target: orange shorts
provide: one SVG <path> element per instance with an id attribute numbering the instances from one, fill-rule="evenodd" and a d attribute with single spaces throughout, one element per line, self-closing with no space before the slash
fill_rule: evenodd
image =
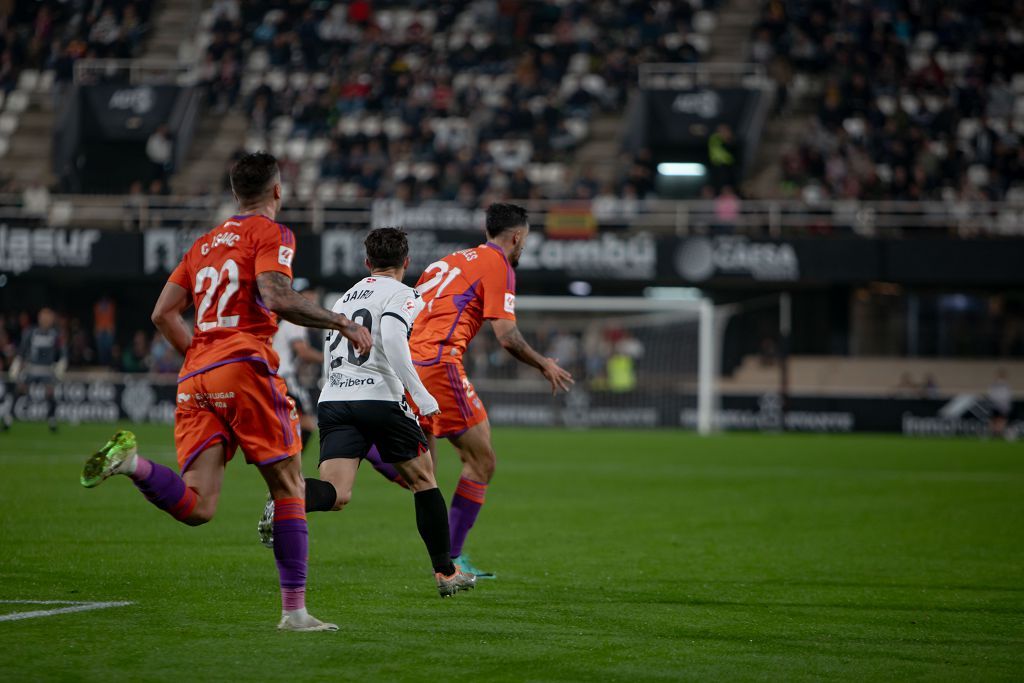
<path id="1" fill-rule="evenodd" d="M 226 462 L 232 458 L 237 447 L 241 447 L 247 463 L 263 466 L 297 454 L 301 451 L 298 415 L 293 401 L 286 396 L 285 382 L 261 363 L 250 361 L 236 361 L 181 378 L 177 386 L 177 403 L 175 415 L 175 439 L 179 469 L 184 473 L 199 453 L 219 441 L 224 444 Z"/>
<path id="2" fill-rule="evenodd" d="M 438 402 L 441 414 L 430 417 L 420 417 L 420 423 L 424 430 L 438 438 L 457 436 L 470 428 L 487 420 L 487 413 L 480 398 L 468 380 L 462 363 L 447 363 L 441 362 L 430 366 L 417 366 L 416 369 L 425 387 Z"/>

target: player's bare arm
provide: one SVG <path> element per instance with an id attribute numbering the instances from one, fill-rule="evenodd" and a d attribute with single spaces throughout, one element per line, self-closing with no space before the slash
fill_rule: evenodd
<path id="1" fill-rule="evenodd" d="M 171 345 L 184 357 L 191 343 L 191 334 L 189 326 L 185 323 L 182 314 L 190 305 L 191 299 L 187 290 L 176 283 L 167 282 L 164 287 L 154 307 L 151 317 L 154 324 Z"/>
<path id="2" fill-rule="evenodd" d="M 559 390 L 568 392 L 574 383 L 571 373 L 560 367 L 555 359 L 545 357 L 532 348 L 522 335 L 514 321 L 505 319 L 494 319 L 492 323 L 492 328 L 501 346 L 511 355 L 519 361 L 537 368 L 552 385 L 552 393 L 556 394 Z"/>
<path id="3" fill-rule="evenodd" d="M 325 309 L 311 302 L 293 290 L 290 279 L 281 272 L 270 271 L 257 274 L 257 282 L 261 298 L 266 306 L 284 319 L 302 326 L 337 330 L 351 342 L 358 353 L 367 353 L 372 345 L 372 337 L 364 327 L 352 321 L 345 316 Z"/>

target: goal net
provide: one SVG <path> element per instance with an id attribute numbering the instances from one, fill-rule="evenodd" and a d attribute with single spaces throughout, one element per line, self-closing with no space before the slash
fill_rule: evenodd
<path id="1" fill-rule="evenodd" d="M 549 383 L 534 369 L 516 361 L 499 346 L 493 335 L 486 329 L 473 340 L 464 360 L 468 376 L 484 401 L 494 425 L 527 425 L 578 428 L 601 427 L 688 427 L 707 434 L 711 429 L 714 396 L 713 307 L 710 301 L 664 300 L 642 298 L 522 296 L 516 302 L 518 326 L 529 343 L 542 354 L 555 358 L 575 376 L 576 384 L 571 392 L 552 397 Z"/>

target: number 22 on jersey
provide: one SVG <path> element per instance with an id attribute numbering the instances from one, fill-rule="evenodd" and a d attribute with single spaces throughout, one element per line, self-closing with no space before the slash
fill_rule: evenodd
<path id="1" fill-rule="evenodd" d="M 204 331 L 218 327 L 228 328 L 238 326 L 239 315 L 225 315 L 225 310 L 239 289 L 239 269 L 235 260 L 228 258 L 219 269 L 211 266 L 204 267 L 196 273 L 194 291 L 196 295 L 204 294 L 197 308 L 196 324 L 199 330 Z M 220 290 L 220 295 L 217 300 L 216 315 L 215 320 L 207 320 L 207 315 L 210 311 L 215 295 Z"/>

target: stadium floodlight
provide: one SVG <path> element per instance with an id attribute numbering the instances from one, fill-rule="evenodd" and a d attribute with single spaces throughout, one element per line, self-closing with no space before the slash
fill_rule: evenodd
<path id="1" fill-rule="evenodd" d="M 575 375 L 576 385 L 570 393 L 550 403 L 550 387 L 541 376 L 509 362 L 489 344 L 471 345 L 465 359 L 469 375 L 487 403 L 489 413 L 496 424 L 541 425 L 580 428 L 607 426 L 633 427 L 683 425 L 682 412 L 696 411 L 698 433 L 707 434 L 713 431 L 716 395 L 716 345 L 715 308 L 710 299 L 660 299 L 647 297 L 565 296 L 520 296 L 516 302 L 517 325 L 529 342 L 543 354 L 555 358 Z"/>
<path id="2" fill-rule="evenodd" d="M 706 168 L 703 164 L 694 162 L 662 162 L 657 165 L 657 171 L 660 175 L 678 177 L 704 177 L 706 174 Z"/>

